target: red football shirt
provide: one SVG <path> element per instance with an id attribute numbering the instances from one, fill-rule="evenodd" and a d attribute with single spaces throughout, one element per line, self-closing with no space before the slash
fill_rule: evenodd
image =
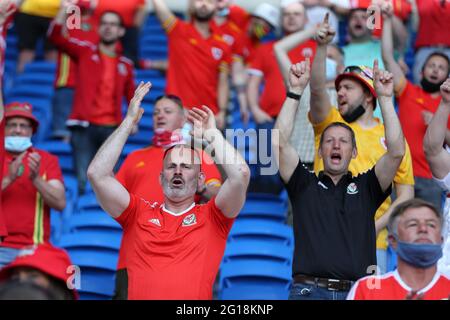
<path id="1" fill-rule="evenodd" d="M 440 103 L 441 97 L 433 98 L 420 87 L 413 84 L 408 81 L 402 92 L 398 95 L 399 117 L 405 137 L 410 147 L 412 158 L 414 176 L 431 179 L 432 175 L 423 150 L 423 139 L 425 135 L 427 127 L 423 119 L 422 112 L 427 111 L 435 113 Z M 450 130 L 450 119 L 447 126 Z"/>
<path id="2" fill-rule="evenodd" d="M 114 0 L 100 0 L 95 11 L 95 15 L 98 20 L 105 11 L 116 11 L 121 15 L 124 22 L 125 27 L 129 28 L 134 26 L 134 22 L 136 11 L 141 7 L 146 6 L 146 0 L 120 0 L 122 1 Z"/>
<path id="3" fill-rule="evenodd" d="M 74 88 L 76 84 L 76 76 L 77 66 L 75 61 L 68 55 L 60 51 L 58 54 L 57 67 L 55 81 L 54 86 L 57 88 L 63 87 L 67 87 Z M 69 37 L 96 44 L 99 42 L 99 35 L 97 30 L 97 26 L 93 23 L 93 19 L 90 20 L 82 24 L 81 30 L 76 28 L 68 31 Z"/>
<path id="4" fill-rule="evenodd" d="M 355 283 L 348 295 L 347 300 L 405 300 L 412 290 L 401 278 L 397 270 L 396 270 L 377 277 L 371 276 L 362 278 Z M 430 283 L 423 289 L 418 292 L 417 295 L 423 294 L 423 300 L 448 300 L 450 295 L 450 279 L 444 275 L 437 272 Z"/>
<path id="5" fill-rule="evenodd" d="M 448 33 L 450 29 L 450 4 L 448 1 L 434 0 L 416 0 L 419 16 L 419 26 L 415 46 L 417 48 L 429 46 L 443 46 L 450 47 L 450 37 Z"/>
<path id="6" fill-rule="evenodd" d="M 150 199 L 159 203 L 163 203 L 164 199 L 163 190 L 159 183 L 160 174 L 163 168 L 163 157 L 165 149 L 158 147 L 151 146 L 147 148 L 137 150 L 128 155 L 116 176 L 118 180 L 129 192 L 145 199 Z M 216 183 L 221 184 L 221 175 L 216 166 L 210 162 L 206 161 L 200 166 L 205 175 L 205 184 Z M 128 239 L 128 234 L 125 230 L 123 234 L 119 254 L 118 269 L 122 269 L 127 267 L 126 262 L 126 255 L 129 250 L 131 243 Z M 202 152 L 202 157 L 210 159 L 206 153 Z"/>
<path id="7" fill-rule="evenodd" d="M 8 236 L 4 238 L 3 246 L 14 248 L 21 248 L 28 245 L 37 244 L 49 241 L 50 231 L 50 207 L 45 204 L 42 197 L 29 178 L 28 155 L 31 152 L 38 152 L 41 157 L 41 161 L 39 174 L 45 181 L 54 180 L 59 180 L 63 182 L 62 173 L 56 156 L 42 150 L 30 148 L 22 161 L 24 169 L 22 175 L 18 178 L 2 192 L 2 208 L 5 221 L 8 232 Z M 12 154 L 6 152 L 3 168 L 3 175 L 7 174 L 8 170 L 8 165 L 13 158 Z"/>
<path id="8" fill-rule="evenodd" d="M 203 38 L 196 29 L 193 24 L 184 22 L 178 19 L 173 19 L 164 22 L 164 27 L 168 35 L 168 56 L 169 66 L 167 74 L 167 82 L 166 93 L 171 94 L 175 94 L 181 98 L 185 107 L 189 109 L 195 106 L 207 105 L 215 114 L 219 112 L 217 92 L 218 86 L 219 73 L 228 71 L 231 60 L 231 50 L 229 46 L 220 35 L 214 33 L 207 39 Z"/>
<path id="9" fill-rule="evenodd" d="M 264 80 L 264 89 L 260 98 L 260 108 L 273 117 L 278 115 L 285 99 L 287 88 L 285 87 L 283 77 L 280 71 L 273 48 L 275 42 L 273 41 L 262 45 L 256 50 L 249 66 L 249 72 L 250 74 L 262 76 Z M 312 40 L 308 40 L 288 52 L 289 59 L 294 63 L 302 62 L 309 55 L 312 64 L 316 49 L 316 42 Z"/>
<path id="10" fill-rule="evenodd" d="M 100 58 L 103 72 L 101 76 L 100 82 L 98 85 L 98 89 L 94 104 L 95 104 L 91 117 L 90 122 L 96 125 L 118 125 L 116 117 L 116 112 L 115 89 L 116 80 L 115 78 L 117 66 L 119 62 L 117 57 L 112 57 L 100 51 Z"/>
<path id="11" fill-rule="evenodd" d="M 4 142 L 5 136 L 4 138 L 5 132 L 5 126 L 4 115 L 0 122 L 0 168 L 3 168 L 5 155 Z M 0 190 L 0 244 L 1 242 L 3 237 L 7 235 L 7 230 L 5 224 L 3 215 L 2 210 L 2 193 Z M 3 171 L 4 170 L 0 171 L 0 181 L 4 180 L 3 179 Z M 0 81 L 2 80 L 0 77 Z M 1 85 L 0 88 L 1 90 Z M 4 114 L 4 109 L 3 112 Z"/>
<path id="12" fill-rule="evenodd" d="M 121 214 L 117 220 L 129 234 L 130 248 L 127 259 L 128 283 L 128 296 L 129 300 L 142 299 L 199 300 L 212 299 L 212 287 L 223 256 L 228 235 L 235 219 L 226 218 L 215 204 L 215 197 L 204 205 L 193 205 L 182 213 L 173 213 L 157 202 L 148 201 L 131 194 L 130 203 L 127 209 Z"/>

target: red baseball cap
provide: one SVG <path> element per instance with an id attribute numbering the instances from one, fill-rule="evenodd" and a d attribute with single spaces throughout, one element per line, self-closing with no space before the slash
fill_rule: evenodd
<path id="1" fill-rule="evenodd" d="M 33 129 L 33 133 L 35 133 L 36 132 L 39 125 L 39 122 L 36 117 L 32 114 L 32 107 L 29 103 L 25 103 L 13 102 L 5 106 L 5 117 L 6 119 L 14 117 L 22 117 L 27 119 L 31 121 L 32 123 Z"/>
<path id="2" fill-rule="evenodd" d="M 71 275 L 68 268 L 72 265 L 70 258 L 65 250 L 53 246 L 47 243 L 36 245 L 22 249 L 14 261 L 0 270 L 0 281 L 5 280 L 10 277 L 13 270 L 18 267 L 28 267 L 36 269 L 49 276 L 66 283 Z M 75 299 L 78 299 L 78 294 L 75 289 L 71 289 Z"/>

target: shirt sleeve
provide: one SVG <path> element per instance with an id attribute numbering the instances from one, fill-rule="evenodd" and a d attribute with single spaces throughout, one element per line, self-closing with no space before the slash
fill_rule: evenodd
<path id="1" fill-rule="evenodd" d="M 306 187 L 310 183 L 311 179 L 315 178 L 315 174 L 309 171 L 305 165 L 300 161 L 299 162 L 290 179 L 285 186 L 290 197 L 294 197 Z"/>
<path id="2" fill-rule="evenodd" d="M 371 167 L 373 168 L 363 174 L 358 176 L 362 181 L 360 185 L 365 187 L 364 189 L 366 193 L 367 198 L 374 207 L 373 213 L 375 216 L 376 211 L 390 194 L 391 194 L 392 190 L 392 183 L 389 187 L 385 192 L 383 192 L 378 179 L 375 172 L 375 167 Z"/>
<path id="3" fill-rule="evenodd" d="M 94 45 L 87 41 L 83 41 L 79 39 L 73 37 L 67 36 L 62 35 L 62 25 L 53 22 L 50 26 L 48 32 L 48 37 L 51 42 L 60 50 L 67 54 L 76 61 L 82 55 L 85 50 L 89 50 L 93 49 Z"/>
<path id="4" fill-rule="evenodd" d="M 399 167 L 394 178 L 394 182 L 401 184 L 410 185 L 414 185 L 414 179 L 411 154 L 408 143 L 405 140 L 406 144 L 406 149 L 405 154 Z"/>
<path id="5" fill-rule="evenodd" d="M 223 213 L 217 206 L 215 202 L 216 197 L 214 197 L 205 205 L 208 206 L 210 217 L 211 220 L 216 227 L 218 231 L 220 236 L 225 239 L 227 239 L 229 233 L 235 220 L 235 218 L 230 218 L 226 217 Z"/>
<path id="6" fill-rule="evenodd" d="M 261 76 L 261 78 L 264 74 L 264 61 L 263 63 L 264 57 L 264 51 L 265 45 L 262 45 L 257 48 L 253 53 L 251 57 L 249 57 L 248 70 L 249 75 Z"/>
<path id="7" fill-rule="evenodd" d="M 443 179 L 439 179 L 435 177 L 433 177 L 433 178 L 439 185 L 444 191 L 450 191 L 450 171 Z"/>
<path id="8" fill-rule="evenodd" d="M 171 17 L 162 23 L 162 26 L 166 33 L 171 37 L 178 35 L 180 36 L 182 35 L 181 33 L 183 29 L 183 27 L 186 23 L 175 17 Z"/>
<path id="9" fill-rule="evenodd" d="M 144 200 L 140 198 L 135 195 L 130 193 L 130 201 L 128 206 L 125 210 L 119 217 L 115 218 L 116 221 L 121 225 L 124 230 L 124 231 L 130 228 L 136 223 L 138 215 L 139 208 L 142 202 L 144 204 Z"/>

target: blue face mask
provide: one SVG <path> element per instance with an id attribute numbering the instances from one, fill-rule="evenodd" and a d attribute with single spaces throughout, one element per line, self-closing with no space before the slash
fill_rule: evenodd
<path id="1" fill-rule="evenodd" d="M 22 152 L 26 150 L 32 146 L 31 137 L 10 136 L 6 137 L 5 138 L 5 149 L 10 152 Z"/>
<path id="2" fill-rule="evenodd" d="M 398 245 L 397 246 L 396 252 L 400 258 L 409 264 L 415 267 L 422 268 L 428 268 L 436 264 L 438 260 L 442 257 L 442 244 L 432 244 L 422 243 L 418 244 L 414 243 L 408 243 L 400 241 L 397 241 Z"/>
<path id="3" fill-rule="evenodd" d="M 225 17 L 229 15 L 230 11 L 230 9 L 228 8 L 224 8 L 216 12 L 216 15 L 220 17 Z"/>
<path id="4" fill-rule="evenodd" d="M 337 62 L 327 57 L 326 60 L 326 80 L 329 81 L 333 81 L 337 77 L 337 73 L 336 69 L 337 69 Z"/>

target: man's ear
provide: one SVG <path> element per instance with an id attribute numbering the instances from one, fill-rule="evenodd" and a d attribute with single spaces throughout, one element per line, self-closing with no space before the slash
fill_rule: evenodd
<path id="1" fill-rule="evenodd" d="M 119 38 L 125 37 L 124 36 L 126 32 L 126 29 L 122 27 L 121 28 L 119 32 Z"/>
<path id="2" fill-rule="evenodd" d="M 206 187 L 205 182 L 205 176 L 203 172 L 200 172 L 198 177 L 197 190 L 197 191 L 201 191 Z"/>
<path id="3" fill-rule="evenodd" d="M 390 235 L 389 233 L 388 238 L 389 243 L 394 250 L 397 248 L 397 240 L 391 233 Z"/>
<path id="4" fill-rule="evenodd" d="M 352 158 L 355 159 L 356 158 L 358 154 L 357 149 L 355 146 L 352 151 Z"/>
<path id="5" fill-rule="evenodd" d="M 320 159 L 324 158 L 322 156 L 322 151 L 320 146 L 318 149 L 318 155 L 319 159 Z"/>

